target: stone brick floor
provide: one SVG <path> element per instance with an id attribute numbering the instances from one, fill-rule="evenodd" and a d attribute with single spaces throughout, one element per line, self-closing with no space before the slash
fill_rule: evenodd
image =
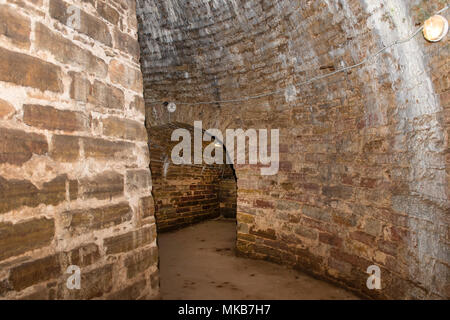
<path id="1" fill-rule="evenodd" d="M 354 295 L 347 291 L 294 270 L 273 263 L 248 259 L 235 256 L 234 252 L 235 234 L 236 226 L 234 221 L 220 220 L 214 220 L 188 227 L 184 229 L 159 235 L 161 279 L 161 293 L 162 299 L 277 299 L 359 299 Z"/>

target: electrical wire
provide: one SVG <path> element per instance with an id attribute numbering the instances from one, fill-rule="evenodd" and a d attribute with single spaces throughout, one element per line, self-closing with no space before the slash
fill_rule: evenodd
<path id="1" fill-rule="evenodd" d="M 333 75 L 348 71 L 359 67 L 363 65 L 374 63 L 375 59 L 381 54 L 387 50 L 395 46 L 409 42 L 423 30 L 424 26 L 423 23 L 418 29 L 407 38 L 395 41 L 379 50 L 375 53 L 364 59 L 358 63 L 347 67 L 342 68 L 337 70 L 323 75 L 317 76 L 305 81 L 294 84 L 297 87 L 303 86 L 319 80 L 333 76 Z M 200 105 L 208 105 L 217 104 L 236 103 L 245 102 L 250 100 L 259 99 L 265 97 L 283 93 L 285 92 L 286 88 L 282 88 L 284 89 L 280 89 L 256 95 L 246 96 L 240 98 L 224 100 L 216 100 L 200 102 L 190 102 L 170 101 L 178 105 L 189 105 L 193 106 Z M 151 104 L 158 104 L 166 102 L 164 101 L 146 101 L 146 103 Z M 447 6 L 435 13 L 440 14 L 448 10 L 449 6 Z"/>

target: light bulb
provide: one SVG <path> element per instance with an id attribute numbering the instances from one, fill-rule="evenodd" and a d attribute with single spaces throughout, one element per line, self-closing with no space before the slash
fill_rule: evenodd
<path id="1" fill-rule="evenodd" d="M 173 102 L 169 103 L 167 106 L 167 110 L 171 113 L 175 112 L 177 109 L 177 105 Z"/>
<path id="2" fill-rule="evenodd" d="M 437 42 L 442 40 L 446 35 L 448 31 L 448 22 L 446 18 L 440 15 L 435 15 L 425 21 L 424 26 L 423 32 L 425 39 L 431 42 Z"/>

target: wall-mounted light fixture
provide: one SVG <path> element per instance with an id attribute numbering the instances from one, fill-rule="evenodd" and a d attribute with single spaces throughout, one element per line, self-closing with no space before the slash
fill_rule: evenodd
<path id="1" fill-rule="evenodd" d="M 440 41 L 447 35 L 449 26 L 446 18 L 440 15 L 435 15 L 425 21 L 424 25 L 423 32 L 425 39 L 431 42 L 436 42 Z"/>
<path id="2" fill-rule="evenodd" d="M 177 108 L 176 104 L 172 102 L 171 102 L 167 104 L 167 110 L 171 113 L 175 112 Z"/>

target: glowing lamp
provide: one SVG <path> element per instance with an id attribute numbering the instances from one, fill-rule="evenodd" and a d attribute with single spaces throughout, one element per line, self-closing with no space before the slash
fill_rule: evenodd
<path id="1" fill-rule="evenodd" d="M 171 102 L 167 104 L 167 110 L 171 113 L 175 112 L 177 108 L 176 104 L 173 102 Z"/>
<path id="2" fill-rule="evenodd" d="M 446 18 L 440 15 L 435 15 L 425 21 L 424 26 L 423 32 L 425 39 L 431 42 L 436 42 L 440 41 L 445 37 L 448 32 L 448 22 Z"/>

